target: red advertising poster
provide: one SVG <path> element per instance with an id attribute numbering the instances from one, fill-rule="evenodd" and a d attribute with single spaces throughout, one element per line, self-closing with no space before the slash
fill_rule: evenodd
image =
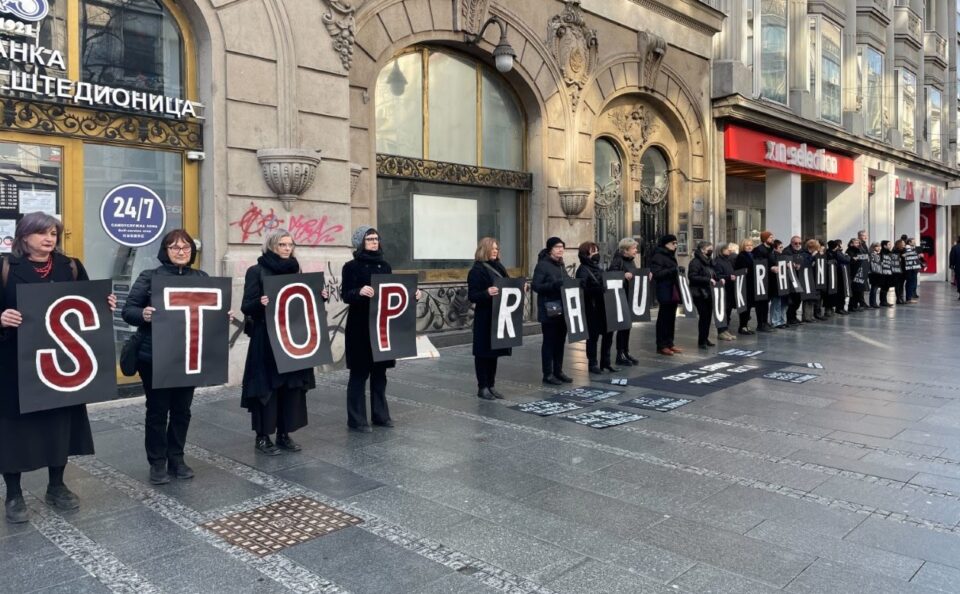
<path id="1" fill-rule="evenodd" d="M 937 272 L 937 252 L 936 248 L 937 228 L 937 207 L 930 204 L 920 204 L 919 227 L 920 227 L 919 250 L 926 261 L 926 268 L 922 273 L 933 274 Z"/>

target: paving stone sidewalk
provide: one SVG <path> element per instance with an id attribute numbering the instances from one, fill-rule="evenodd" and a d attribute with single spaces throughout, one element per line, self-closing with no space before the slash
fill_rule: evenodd
<path id="1" fill-rule="evenodd" d="M 90 406 L 97 456 L 72 459 L 65 478 L 83 504 L 77 512 L 60 513 L 44 505 L 45 472 L 24 475 L 33 520 L 25 525 L 0 524 L 0 592 L 219 592 L 524 593 L 655 592 L 960 592 L 960 374 L 956 346 L 960 330 L 960 304 L 949 285 L 921 284 L 922 303 L 861 313 L 697 350 L 695 319 L 678 319 L 677 337 L 686 353 L 669 359 L 654 353 L 652 323 L 634 327 L 631 348 L 641 365 L 604 376 L 588 377 L 582 344 L 568 346 L 565 368 L 578 385 L 623 392 L 570 414 L 608 408 L 646 415 L 645 419 L 602 430 L 510 408 L 556 394 L 539 383 L 539 335 L 501 361 L 497 387 L 508 399 L 492 402 L 477 399 L 470 346 L 443 348 L 439 359 L 404 361 L 389 373 L 388 396 L 396 426 L 361 435 L 346 431 L 345 370 L 318 375 L 318 388 L 308 396 L 310 425 L 294 435 L 304 450 L 271 458 L 255 453 L 249 419 L 235 387 L 201 390 L 195 400 L 187 456 L 196 478 L 152 487 L 143 450 L 143 399 Z M 804 384 L 758 377 L 704 396 L 608 383 L 611 376 L 629 378 L 715 358 L 728 347 L 763 352 L 754 358 L 788 363 L 780 371 L 816 375 Z M 651 394 L 692 400 L 669 412 L 620 406 L 619 402 Z M 224 539 L 226 523 L 238 531 Z"/>

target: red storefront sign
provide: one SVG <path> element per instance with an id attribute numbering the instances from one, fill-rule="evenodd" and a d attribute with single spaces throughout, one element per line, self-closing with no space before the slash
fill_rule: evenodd
<path id="1" fill-rule="evenodd" d="M 727 124 L 724 133 L 724 159 L 757 165 L 764 167 L 791 171 L 827 180 L 851 184 L 854 180 L 854 163 L 853 159 L 809 145 L 780 138 L 773 135 L 734 125 Z"/>

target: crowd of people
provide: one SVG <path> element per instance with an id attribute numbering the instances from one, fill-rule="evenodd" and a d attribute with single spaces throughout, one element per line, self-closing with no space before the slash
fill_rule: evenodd
<path id="1" fill-rule="evenodd" d="M 765 230 L 757 243 L 750 239 L 715 250 L 711 242 L 700 241 L 686 271 L 677 260 L 677 237 L 666 234 L 640 266 L 637 241 L 623 238 L 605 271 L 600 264 L 600 247 L 592 241 L 579 244 L 576 279 L 583 292 L 583 311 L 587 329 L 586 352 L 589 374 L 600 374 L 640 363 L 630 352 L 630 329 L 607 330 L 604 272 L 621 273 L 627 283 L 645 273 L 659 307 L 656 324 L 656 351 L 665 357 L 684 352 L 675 343 L 675 322 L 685 274 L 698 316 L 698 347 L 707 348 L 715 344 L 710 340 L 715 290 L 720 285 L 727 294 L 725 324 L 715 324 L 718 340 L 735 340 L 729 324 L 735 308 L 735 280 L 745 269 L 748 282 L 754 284 L 757 265 L 769 266 L 770 298 L 762 301 L 747 294 L 747 310 L 739 314 L 738 333 L 771 332 L 867 309 L 894 305 L 887 299 L 892 288 L 896 304 L 915 303 L 922 258 L 911 238 L 870 244 L 864 231 L 844 247 L 839 240 L 826 243 L 794 236 L 786 246 Z M 28 413 L 19 412 L 17 332 L 24 320 L 17 308 L 17 287 L 22 284 L 81 281 L 89 279 L 81 262 L 58 251 L 64 228 L 58 218 L 41 213 L 29 213 L 17 224 L 12 251 L 4 260 L 0 298 L 0 360 L 7 375 L 0 385 L 0 467 L 6 486 L 5 514 L 11 524 L 30 519 L 20 483 L 22 472 L 48 468 L 47 504 L 64 511 L 78 508 L 79 500 L 63 481 L 68 456 L 94 454 L 93 438 L 85 404 Z M 284 229 L 267 232 L 259 260 L 246 271 L 241 309 L 249 343 L 243 375 L 240 405 L 249 411 L 256 453 L 271 456 L 303 449 L 290 435 L 308 424 L 306 393 L 317 385 L 313 369 L 280 373 L 273 357 L 267 329 L 264 277 L 300 273 L 293 237 Z M 207 276 L 195 266 L 198 246 L 186 230 L 176 228 L 161 239 L 158 255 L 160 266 L 140 273 L 124 304 L 121 318 L 138 329 L 135 356 L 146 397 L 144 441 L 150 483 L 157 485 L 193 478 L 195 472 L 183 459 L 195 388 L 153 388 L 152 281 L 156 276 Z M 348 430 L 371 433 L 372 426 L 393 427 L 386 396 L 387 371 L 395 361 L 374 361 L 370 338 L 370 300 L 376 296 L 371 275 L 391 273 L 377 229 L 361 225 L 352 236 L 353 258 L 343 266 L 341 295 L 348 308 L 344 346 L 349 378 L 346 389 Z M 530 285 L 537 295 L 536 310 L 543 336 L 541 348 L 542 380 L 547 385 L 563 385 L 574 380 L 562 370 L 567 332 L 562 293 L 565 283 L 572 280 L 564 261 L 565 243 L 552 236 L 540 253 Z M 479 399 L 503 399 L 496 386 L 497 358 L 511 355 L 511 348 L 492 348 L 490 331 L 498 279 L 510 278 L 499 258 L 500 244 L 495 238 L 480 239 L 467 280 L 468 299 L 475 304 L 473 347 Z M 803 301 L 796 292 L 781 296 L 773 288 L 777 263 L 785 258 L 798 269 L 818 258 L 833 260 L 850 275 L 850 289 Z M 118 305 L 115 295 L 107 296 L 111 311 Z M 367 382 L 372 415 L 367 415 Z M 750 327 L 751 311 L 756 320 L 755 330 Z"/>

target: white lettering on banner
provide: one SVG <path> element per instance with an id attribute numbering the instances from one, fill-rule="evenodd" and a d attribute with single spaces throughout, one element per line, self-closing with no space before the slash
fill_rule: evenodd
<path id="1" fill-rule="evenodd" d="M 501 289 L 502 295 L 501 305 L 498 312 L 497 333 L 497 338 L 502 339 L 506 336 L 512 338 L 516 338 L 516 332 L 511 315 L 519 308 L 521 301 L 521 289 L 513 287 L 509 287 Z"/>
<path id="2" fill-rule="evenodd" d="M 623 289 L 624 279 L 615 280 L 609 279 L 606 282 L 606 286 L 607 290 L 613 290 L 615 298 L 617 311 L 617 322 L 624 322 L 623 308 L 621 298 L 621 293 Z"/>
<path id="3" fill-rule="evenodd" d="M 806 143 L 802 143 L 799 147 L 789 147 L 784 143 L 769 140 L 765 141 L 766 153 L 764 159 L 773 162 L 829 174 L 838 174 L 838 160 L 834 157 L 826 154 L 825 149 L 809 150 Z"/>
<path id="4" fill-rule="evenodd" d="M 573 334 L 578 334 L 586 330 L 581 303 L 580 288 L 564 288 L 564 294 L 567 305 L 568 317 L 571 326 L 570 331 Z"/>
<path id="5" fill-rule="evenodd" d="M 767 275 L 766 265 L 763 264 L 755 265 L 755 279 L 756 283 L 755 290 L 755 296 L 762 296 L 767 294 L 766 273 Z"/>
<path id="6" fill-rule="evenodd" d="M 648 302 L 648 290 L 649 284 L 648 279 L 639 277 L 634 277 L 632 296 L 632 311 L 634 316 L 641 317 L 646 315 Z"/>
<path id="7" fill-rule="evenodd" d="M 130 109 L 183 119 L 188 118 L 202 119 L 202 104 L 173 97 L 140 91 L 132 91 L 122 88 L 76 81 L 61 77 L 25 72 L 11 68 L 9 83 L 0 89 L 37 95 L 49 98 L 69 100 L 76 104 L 86 104 L 94 107 Z M 0 38 L 0 57 L 18 63 L 66 71 L 65 56 L 58 50 L 52 50 L 40 45 Z M 4 0 L 0 0 L 0 12 L 3 12 Z M 16 0 L 22 2 L 30 0 Z"/>

